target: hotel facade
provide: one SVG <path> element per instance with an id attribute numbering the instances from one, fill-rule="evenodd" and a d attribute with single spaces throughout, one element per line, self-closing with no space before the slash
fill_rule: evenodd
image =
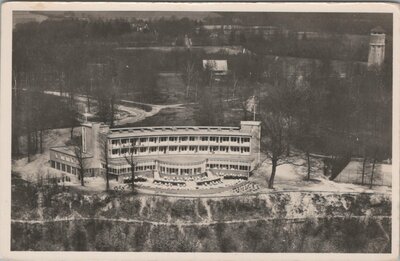
<path id="1" fill-rule="evenodd" d="M 167 177 L 179 180 L 188 180 L 202 175 L 208 171 L 218 176 L 233 175 L 248 177 L 250 173 L 260 161 L 260 146 L 261 126 L 259 121 L 242 121 L 239 127 L 215 127 L 199 126 L 112 128 L 101 123 L 82 123 L 82 148 L 87 175 L 99 175 L 104 172 L 105 162 L 102 144 L 100 137 L 105 138 L 107 143 L 107 154 L 110 174 L 116 178 L 127 177 L 131 176 L 131 167 L 126 158 L 132 159 L 135 163 L 135 175 L 152 178 L 159 177 Z M 52 167 L 63 172 L 77 175 L 79 166 L 74 147 L 52 147 L 50 151 L 50 162 Z"/>

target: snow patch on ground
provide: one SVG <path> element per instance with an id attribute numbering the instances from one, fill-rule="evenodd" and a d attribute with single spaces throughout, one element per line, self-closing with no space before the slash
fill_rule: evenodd
<path id="1" fill-rule="evenodd" d="M 274 189 L 267 189 L 267 183 L 271 170 L 271 165 L 268 160 L 264 161 L 259 168 L 255 170 L 249 181 L 258 184 L 260 188 L 256 193 L 261 193 L 279 191 L 312 191 L 316 192 L 320 191 L 337 192 L 364 192 L 369 193 L 374 192 L 391 193 L 391 188 L 386 186 L 375 186 L 371 189 L 367 186 L 335 182 L 328 179 L 323 173 L 323 164 L 321 160 L 312 158 L 313 165 L 310 182 L 306 180 L 307 173 L 307 169 L 304 165 L 306 160 L 298 156 L 289 158 L 289 162 L 278 166 L 275 178 Z M 19 173 L 23 179 L 34 182 L 38 180 L 39 175 L 46 175 L 59 177 L 66 176 L 70 176 L 71 182 L 64 182 L 63 185 L 78 188 L 83 191 L 100 192 L 106 190 L 105 179 L 102 177 L 85 177 L 85 185 L 83 188 L 75 175 L 63 173 L 50 167 L 49 160 L 49 148 L 55 146 L 64 146 L 70 137 L 70 128 L 60 129 L 50 130 L 45 133 L 43 146 L 45 153 L 32 156 L 32 160 L 29 164 L 26 157 L 12 162 L 12 170 Z M 110 189 L 123 188 L 124 191 L 129 191 L 128 185 L 122 184 L 115 180 L 110 180 Z M 225 196 L 238 195 L 229 190 L 219 194 L 221 196 Z M 75 136 L 79 133 L 80 129 L 75 127 Z M 306 201 L 301 204 L 306 204 Z"/>
<path id="2" fill-rule="evenodd" d="M 312 164 L 311 181 L 306 181 L 307 173 L 307 168 L 305 165 L 306 161 L 297 155 L 289 158 L 287 162 L 277 167 L 273 191 L 321 191 L 344 192 L 374 192 L 391 193 L 391 188 L 386 186 L 375 186 L 371 189 L 367 186 L 335 182 L 331 180 L 323 174 L 323 165 L 322 160 L 312 158 Z M 268 159 L 261 164 L 261 165 L 250 178 L 250 181 L 260 184 L 262 188 L 261 192 L 267 192 L 272 190 L 267 189 L 267 183 L 271 173 L 272 165 Z"/>
<path id="3" fill-rule="evenodd" d="M 12 171 L 20 173 L 22 178 L 29 181 L 36 181 L 39 177 L 39 173 L 42 175 L 48 175 L 62 177 L 62 173 L 51 168 L 49 163 L 50 155 L 49 149 L 52 147 L 61 146 L 65 146 L 66 142 L 70 139 L 70 134 L 71 128 L 64 128 L 62 129 L 58 129 L 48 130 L 44 133 L 43 138 L 43 153 L 34 155 L 31 158 L 31 162 L 29 162 L 27 157 L 12 161 Z M 80 132 L 79 128 L 74 128 L 74 135 L 78 135 Z"/>

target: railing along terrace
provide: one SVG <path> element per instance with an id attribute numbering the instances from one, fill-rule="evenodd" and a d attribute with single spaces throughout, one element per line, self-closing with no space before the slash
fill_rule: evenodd
<path id="1" fill-rule="evenodd" d="M 207 161 L 205 160 L 194 162 L 186 162 L 182 163 L 178 162 L 170 162 L 158 160 L 158 162 L 160 165 L 173 166 L 194 166 L 203 164 Z"/>
<path id="2" fill-rule="evenodd" d="M 161 179 L 162 178 L 174 179 L 174 178 L 178 180 L 186 180 L 191 178 L 195 179 L 204 178 L 202 177 L 207 177 L 207 174 L 205 172 L 194 174 L 182 174 L 184 175 L 175 174 L 161 173 L 160 171 L 159 175 Z"/>
<path id="3" fill-rule="evenodd" d="M 243 174 L 247 175 L 248 171 L 249 170 L 244 170 L 228 169 L 212 169 L 213 174 L 222 175 L 222 176 L 227 175 L 243 175 Z"/>
<path id="4" fill-rule="evenodd" d="M 213 162 L 219 163 L 223 162 L 232 163 L 237 163 L 246 164 L 246 162 L 249 166 L 251 164 L 248 164 L 248 160 L 233 159 L 235 160 L 224 158 L 219 158 L 213 157 L 215 158 L 208 158 L 208 163 L 215 163 Z"/>

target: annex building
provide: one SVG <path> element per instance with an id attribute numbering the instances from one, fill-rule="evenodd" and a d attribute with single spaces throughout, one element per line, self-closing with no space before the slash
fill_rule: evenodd
<path id="1" fill-rule="evenodd" d="M 127 157 L 135 161 L 135 175 L 152 179 L 156 182 L 165 180 L 177 183 L 186 181 L 201 180 L 216 180 L 227 175 L 246 178 L 260 161 L 260 144 L 261 126 L 259 121 L 242 121 L 239 127 L 179 126 L 119 128 L 111 128 L 101 123 L 82 123 L 82 150 L 84 154 L 86 167 L 88 175 L 100 175 L 104 170 L 104 145 L 99 140 L 99 136 L 106 137 L 107 143 L 107 154 L 109 166 L 109 172 L 114 178 L 120 179 L 131 176 L 131 165 L 127 162 Z M 54 147 L 50 149 L 50 161 L 52 167 L 63 172 L 77 175 L 79 166 L 73 147 Z"/>

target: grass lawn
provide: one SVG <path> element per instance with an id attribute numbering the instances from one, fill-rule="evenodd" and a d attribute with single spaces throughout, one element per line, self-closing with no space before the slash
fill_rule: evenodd
<path id="1" fill-rule="evenodd" d="M 134 101 L 139 102 L 145 102 L 162 105 L 173 104 L 186 103 L 188 102 L 185 96 L 186 92 L 185 86 L 181 77 L 179 73 L 171 72 L 165 73 L 159 73 L 157 81 L 157 97 L 139 97 L 142 95 L 139 93 L 128 93 L 130 94 L 123 93 L 122 99 Z"/>

